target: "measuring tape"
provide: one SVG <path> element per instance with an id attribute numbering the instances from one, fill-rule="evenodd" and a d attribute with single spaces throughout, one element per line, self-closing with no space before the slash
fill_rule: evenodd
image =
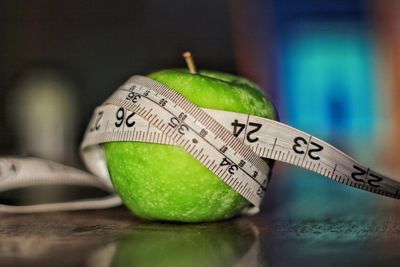
<path id="1" fill-rule="evenodd" d="M 400 182 L 380 174 L 363 165 L 329 144 L 306 133 L 279 122 L 255 116 L 232 112 L 199 108 L 189 100 L 163 84 L 142 76 L 133 76 L 123 85 L 101 106 L 95 109 L 81 145 L 82 159 L 92 175 L 67 167 L 68 173 L 62 172 L 64 176 L 58 174 L 53 180 L 61 183 L 66 180 L 70 182 L 83 183 L 95 186 L 109 192 L 110 196 L 104 199 L 83 202 L 82 209 L 108 207 L 120 204 L 120 200 L 113 190 L 107 168 L 102 142 L 126 141 L 145 142 L 180 146 L 198 160 L 212 172 L 249 201 L 255 208 L 259 206 L 267 188 L 270 170 L 262 158 L 271 159 L 288 163 L 316 172 L 333 180 L 353 187 L 394 198 L 400 198 Z M 11 177 L 15 167 L 3 167 L 0 159 L 0 193 L 4 187 L 5 181 L 10 181 L 16 178 L 4 179 L 1 169 L 10 170 L 5 176 Z M 20 183 L 15 179 L 14 187 Z M 9 211 L 18 212 L 9 207 Z M 64 208 L 69 208 L 67 203 Z M 68 176 L 76 177 L 71 179 Z M 96 202 L 96 207 L 92 206 Z"/>
<path id="2" fill-rule="evenodd" d="M 75 201 L 51 203 L 26 205 L 15 205 L 0 203 L 0 212 L 26 213 L 35 212 L 60 211 L 67 210 L 95 209 L 113 207 L 121 204 L 121 200 L 114 192 L 110 182 L 96 177 L 86 172 L 60 164 L 42 159 L 32 158 L 0 157 L 0 193 L 12 190 L 37 186 L 55 185 L 66 186 L 83 186 L 96 188 L 108 193 L 106 196 L 94 199 L 83 199 Z"/>

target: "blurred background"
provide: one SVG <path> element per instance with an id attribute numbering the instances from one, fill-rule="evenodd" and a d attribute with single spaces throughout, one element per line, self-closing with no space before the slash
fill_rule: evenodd
<path id="1" fill-rule="evenodd" d="M 47 0 L 29 1 L 4 1 L 0 2 L 0 154 L 34 155 L 79 166 L 78 145 L 93 108 L 99 104 L 132 74 L 144 74 L 164 68 L 185 67 L 181 54 L 185 49 L 193 52 L 198 68 L 219 70 L 243 75 L 261 85 L 277 106 L 282 121 L 335 144 L 363 160 L 393 166 L 386 169 L 391 173 L 397 165 L 396 148 L 400 148 L 399 136 L 400 108 L 400 2 L 395 0 L 325 1 L 298 0 L 210 1 L 183 1 L 179 0 L 163 1 L 146 0 L 126 1 L 51 1 Z"/>
<path id="2" fill-rule="evenodd" d="M 400 134 L 400 0 L 336 0 L 326 1 L 304 0 L 210 0 L 194 1 L 172 0 L 167 1 L 145 0 L 106 1 L 102 0 L 37 1 L 0 0 L 0 155 L 33 155 L 81 167 L 78 150 L 79 143 L 94 107 L 98 105 L 131 75 L 147 73 L 165 68 L 186 67 L 180 53 L 189 49 L 194 55 L 198 68 L 224 71 L 241 75 L 261 85 L 276 105 L 281 121 L 328 141 L 366 164 L 388 175 L 400 176 L 399 138 Z M 333 262 L 354 262 L 372 265 L 382 259 L 373 252 L 378 251 L 398 265 L 398 202 L 341 185 L 310 172 L 277 164 L 261 214 L 266 217 L 255 217 L 262 236 L 259 259 L 271 258 L 298 264 L 297 259 L 325 260 L 326 256 Z M 209 248 L 219 248 L 226 252 L 225 242 L 235 248 L 244 233 L 248 233 L 246 247 L 255 239 L 251 231 L 224 227 L 205 232 L 192 238 L 191 232 L 176 231 L 176 240 L 183 239 L 181 248 L 196 251 L 213 239 Z M 153 248 L 155 243 L 167 248 L 163 231 L 142 232 L 140 228 L 119 243 L 120 248 L 115 259 L 130 257 L 129 249 L 140 246 Z M 275 242 L 267 233 L 287 233 L 290 238 Z M 108 231 L 116 224 L 106 221 L 104 228 Z M 36 229 L 45 229 L 35 219 Z M 70 213 L 67 220 L 80 213 Z M 213 260 L 212 252 L 205 258 Z M 62 231 L 62 243 L 67 235 Z M 109 217 L 121 218 L 110 213 Z M 61 220 L 58 225 L 66 225 Z"/>

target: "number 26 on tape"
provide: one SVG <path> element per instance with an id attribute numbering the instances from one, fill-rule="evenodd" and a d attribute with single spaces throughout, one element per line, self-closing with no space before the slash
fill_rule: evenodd
<path id="1" fill-rule="evenodd" d="M 299 136 L 294 138 L 294 144 L 292 147 L 293 151 L 298 154 L 302 154 L 307 153 L 307 154 L 311 159 L 315 160 L 319 160 L 321 158 L 316 154 L 319 152 L 323 150 L 323 146 L 319 145 L 319 144 L 312 141 L 308 142 L 305 138 Z M 304 146 L 306 147 L 304 150 Z"/>
<path id="2" fill-rule="evenodd" d="M 120 107 L 115 114 L 116 118 L 115 126 L 118 128 L 122 126 L 125 122 L 125 125 L 129 128 L 134 126 L 135 125 L 135 121 L 131 118 L 136 114 L 133 112 L 129 112 L 123 108 L 121 107 Z"/>

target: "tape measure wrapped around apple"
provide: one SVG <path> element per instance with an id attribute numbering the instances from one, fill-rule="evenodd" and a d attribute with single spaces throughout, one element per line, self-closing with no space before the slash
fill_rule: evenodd
<path id="1" fill-rule="evenodd" d="M 263 95 L 258 87 L 245 79 L 223 73 L 207 71 L 196 72 L 190 57 L 188 57 L 189 70 L 168 70 L 152 73 L 148 77 L 133 76 L 119 88 L 95 111 L 81 146 L 83 158 L 89 170 L 100 178 L 111 178 L 114 187 L 126 205 L 137 215 L 146 219 L 191 222 L 204 222 L 229 218 L 241 212 L 251 213 L 257 211 L 267 186 L 274 159 L 311 170 L 338 182 L 367 191 L 395 198 L 400 198 L 400 182 L 370 169 L 329 144 L 311 135 L 279 122 L 273 104 Z"/>
<path id="2" fill-rule="evenodd" d="M 169 145 L 137 142 L 106 142 L 104 146 L 108 168 L 114 187 L 126 205 L 137 215 L 146 219 L 191 222 L 199 222 L 219 220 L 229 218 L 237 214 L 251 203 L 218 177 L 181 147 Z M 182 69 L 165 70 L 149 74 L 149 78 L 164 84 L 186 97 L 199 107 L 220 110 L 232 111 L 240 113 L 249 114 L 271 119 L 277 119 L 277 113 L 271 101 L 265 96 L 257 85 L 243 78 L 220 72 L 210 71 L 194 71 L 192 62 L 189 60 L 190 71 Z"/>
<path id="3" fill-rule="evenodd" d="M 242 78 L 218 72 L 204 71 L 197 72 L 189 55 L 188 60 L 189 70 L 168 70 L 152 73 L 147 77 L 135 75 L 114 92 L 104 103 L 95 109 L 81 144 L 81 156 L 91 174 L 69 167 L 44 160 L 32 158 L 0 157 L 0 193 L 20 188 L 40 185 L 75 186 L 94 187 L 108 192 L 106 196 L 68 201 L 41 203 L 29 202 L 23 206 L 0 202 L 0 212 L 24 213 L 69 210 L 110 208 L 121 204 L 121 199 L 135 214 L 146 219 L 191 222 L 201 222 L 225 219 L 242 212 L 254 214 L 258 210 L 269 181 L 273 160 L 284 162 L 313 171 L 340 183 L 377 194 L 400 199 L 400 182 L 377 172 L 365 166 L 331 145 L 309 134 L 277 121 L 277 115 L 272 103 L 263 95 L 257 86 Z"/>

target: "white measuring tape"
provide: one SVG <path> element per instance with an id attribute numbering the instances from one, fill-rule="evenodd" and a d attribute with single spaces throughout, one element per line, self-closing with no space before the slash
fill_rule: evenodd
<path id="1" fill-rule="evenodd" d="M 380 174 L 361 164 L 339 150 L 325 142 L 308 134 L 279 122 L 255 116 L 231 112 L 199 108 L 189 100 L 163 84 L 142 76 L 133 76 L 123 85 L 101 106 L 95 109 L 81 145 L 82 157 L 87 167 L 95 176 L 72 168 L 53 163 L 45 163 L 31 159 L 0 159 L 0 192 L 6 190 L 34 184 L 47 183 L 74 184 L 92 186 L 102 189 L 111 194 L 101 199 L 83 200 L 74 202 L 46 204 L 19 207 L 15 206 L 0 205 L 0 211 L 23 212 L 69 209 L 105 208 L 121 204 L 120 200 L 113 190 L 108 173 L 102 143 L 116 141 L 127 141 L 146 142 L 179 146 L 184 149 L 256 207 L 260 205 L 268 183 L 269 166 L 260 158 L 273 159 L 301 167 L 318 173 L 338 182 L 364 190 L 394 198 L 400 198 L 400 182 Z"/>
<path id="2" fill-rule="evenodd" d="M 15 189 L 26 188 L 41 185 L 82 186 L 96 188 L 109 193 L 102 198 L 92 199 L 82 199 L 77 201 L 26 205 L 15 205 L 5 204 L 0 202 L 0 212 L 10 212 L 23 213 L 36 212 L 55 211 L 70 210 L 95 209 L 113 207 L 121 204 L 121 200 L 114 192 L 111 183 L 98 178 L 93 175 L 77 169 L 53 162 L 41 159 L 33 158 L 0 157 L 0 193 Z"/>

